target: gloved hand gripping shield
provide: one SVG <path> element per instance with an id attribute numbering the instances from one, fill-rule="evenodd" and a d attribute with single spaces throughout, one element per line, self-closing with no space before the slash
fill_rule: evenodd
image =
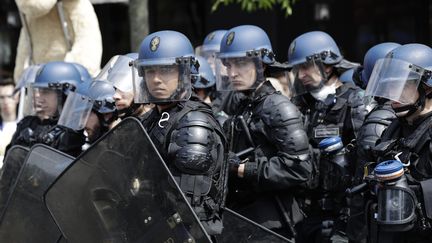
<path id="1" fill-rule="evenodd" d="M 197 64 L 194 57 L 179 57 L 175 58 L 164 58 L 149 60 L 138 59 L 133 62 L 132 65 L 134 92 L 134 103 L 160 103 L 182 101 L 188 101 L 192 93 L 191 84 L 191 79 L 197 76 Z"/>
<path id="2" fill-rule="evenodd" d="M 385 98 L 402 104 L 412 104 L 416 102 L 419 97 L 415 95 L 419 85 L 422 81 L 426 82 L 432 75 L 431 71 L 399 59 L 389 58 L 385 58 L 377 61 L 372 72 L 365 94 L 366 96 L 379 97 Z"/>
<path id="3" fill-rule="evenodd" d="M 264 55 L 265 49 L 257 51 L 240 52 L 234 53 L 230 52 L 224 53 L 218 53 L 216 56 L 216 86 L 218 91 L 233 91 L 254 90 L 265 78 L 262 57 Z"/>

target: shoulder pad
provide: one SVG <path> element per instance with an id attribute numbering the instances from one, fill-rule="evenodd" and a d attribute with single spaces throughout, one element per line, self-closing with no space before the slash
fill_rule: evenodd
<path id="1" fill-rule="evenodd" d="M 301 124 L 302 122 L 301 120 L 302 116 L 300 112 L 296 106 L 290 101 L 288 97 L 276 93 L 270 95 L 266 97 L 261 108 L 262 110 L 258 112 L 265 124 L 273 126 L 290 124 L 297 123 Z"/>
<path id="2" fill-rule="evenodd" d="M 214 120 L 208 113 L 196 110 L 195 111 L 191 111 L 184 115 L 180 120 L 177 126 L 176 125 L 177 129 L 184 127 L 196 126 L 200 126 L 208 128 L 212 130 L 213 130 L 213 126 Z"/>

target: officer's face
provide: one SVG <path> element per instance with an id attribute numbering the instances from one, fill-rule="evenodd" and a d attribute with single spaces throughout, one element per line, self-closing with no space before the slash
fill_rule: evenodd
<path id="1" fill-rule="evenodd" d="M 101 125 L 97 115 L 92 111 L 89 116 L 86 124 L 84 129 L 87 134 L 87 138 L 90 143 L 92 143 L 98 139 L 102 134 L 101 133 Z M 112 113 L 108 114 L 111 115 L 111 114 Z"/>
<path id="2" fill-rule="evenodd" d="M 394 101 L 392 101 L 391 105 L 393 109 L 403 107 L 409 105 L 413 105 L 418 99 L 420 95 L 417 88 L 417 83 L 414 81 L 410 82 L 407 82 L 404 87 L 399 99 L 400 102 Z M 409 112 L 407 111 L 403 111 L 405 112 L 400 112 L 395 114 L 399 117 L 403 117 Z"/>
<path id="3" fill-rule="evenodd" d="M 255 82 L 257 77 L 255 64 L 253 60 L 242 58 L 230 58 L 225 61 L 226 70 L 231 84 L 235 90 L 243 90 L 250 89 Z"/>
<path id="4" fill-rule="evenodd" d="M 58 104 L 60 95 L 60 91 L 47 88 L 35 88 L 34 91 L 34 105 L 36 113 L 37 116 L 41 119 L 47 119 L 54 116 L 58 111 Z"/>
<path id="5" fill-rule="evenodd" d="M 313 63 L 304 63 L 299 65 L 294 68 L 294 72 L 295 72 L 297 77 L 307 89 L 311 89 L 318 88 L 320 85 L 322 81 L 322 75 L 318 67 Z"/>
<path id="6" fill-rule="evenodd" d="M 131 106 L 134 97 L 134 93 L 132 92 L 127 92 L 116 89 L 116 91 L 113 98 L 114 98 L 117 111 L 118 110 L 122 110 L 127 108 Z"/>
<path id="7" fill-rule="evenodd" d="M 144 73 L 148 89 L 152 96 L 158 99 L 166 99 L 170 97 L 176 90 L 178 86 L 179 78 L 179 71 L 178 66 L 170 65 L 172 66 L 161 66 L 149 67 L 144 69 Z"/>

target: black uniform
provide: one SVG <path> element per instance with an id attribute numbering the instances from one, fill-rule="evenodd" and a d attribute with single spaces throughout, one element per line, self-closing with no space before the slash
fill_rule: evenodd
<path id="1" fill-rule="evenodd" d="M 340 136 L 345 147 L 355 139 L 362 124 L 367 111 L 363 101 L 363 90 L 350 83 L 346 83 L 336 89 L 335 95 L 329 95 L 325 101 L 318 101 L 309 93 L 294 98 L 293 102 L 297 105 L 304 115 L 304 122 L 306 127 L 310 142 L 314 148 L 315 168 L 320 171 L 326 171 L 330 168 L 325 168 L 327 163 L 320 163 L 320 152 L 317 145 L 324 139 L 329 137 Z M 347 168 L 341 168 L 348 174 L 337 178 L 321 175 L 316 171 L 313 172 L 314 182 L 311 186 L 312 190 L 306 193 L 303 206 L 308 217 L 301 229 L 302 232 L 298 242 L 323 242 L 327 240 L 334 228 L 333 225 L 336 219 L 338 226 L 338 230 L 344 231 L 347 213 L 345 209 L 346 205 L 344 191 L 346 187 L 350 186 L 349 180 L 337 181 L 354 175 L 355 157 L 348 156 L 347 161 L 350 161 Z M 324 190 L 323 185 L 338 185 L 344 184 L 333 189 L 325 188 Z M 330 179 L 334 181 L 323 181 Z"/>
<path id="2" fill-rule="evenodd" d="M 356 143 L 357 163 L 355 167 L 356 171 L 353 185 L 357 185 L 361 183 L 364 175 L 364 166 L 370 162 L 375 162 L 376 159 L 373 152 L 376 143 L 383 133 L 391 123 L 392 121 L 396 119 L 396 115 L 388 102 L 386 103 L 382 102 L 375 106 L 372 110 L 366 117 L 363 124 L 358 133 Z M 365 200 L 359 193 L 350 199 L 350 216 L 348 220 L 346 234 L 352 240 L 359 241 L 366 238 L 367 230 L 367 225 L 364 219 L 366 217 L 364 209 L 365 207 Z"/>
<path id="3" fill-rule="evenodd" d="M 17 124 L 17 128 L 12 138 L 10 143 L 7 147 L 6 151 L 14 145 L 21 145 L 26 147 L 30 147 L 37 143 L 44 143 L 63 152 L 75 157 L 81 153 L 81 146 L 85 143 L 85 138 L 82 132 L 76 132 L 67 128 L 57 129 L 53 135 L 55 135 L 49 142 L 46 135 L 54 130 L 58 121 L 57 119 L 47 119 L 41 120 L 36 116 L 26 116 Z"/>
<path id="4" fill-rule="evenodd" d="M 381 136 L 384 131 L 391 123 L 396 117 L 394 112 L 389 103 L 384 103 L 376 106 L 366 117 L 363 124 L 358 133 L 357 142 L 356 141 L 357 147 L 358 163 L 357 169 L 361 169 L 364 163 L 369 162 L 374 160 L 374 157 L 371 152 L 377 141 Z"/>
<path id="5" fill-rule="evenodd" d="M 410 124 L 403 120 L 395 119 L 384 132 L 373 149 L 375 157 L 374 161 L 378 163 L 387 160 L 394 160 L 396 155 L 405 164 L 410 164 L 405 171 L 406 176 L 411 189 L 413 189 L 418 201 L 418 207 L 416 211 L 416 220 L 413 229 L 406 232 L 391 232 L 386 234 L 385 232 L 373 232 L 378 228 L 370 226 L 368 232 L 371 242 L 376 242 L 375 235 L 380 234 L 379 241 L 392 242 L 431 242 L 432 238 L 432 230 L 431 226 L 432 222 L 432 199 L 430 195 L 432 195 L 432 149 L 431 145 L 432 135 L 432 113 L 429 113 Z M 366 221 L 366 225 L 371 225 L 371 221 Z M 386 238 L 390 236 L 390 241 Z"/>
<path id="6" fill-rule="evenodd" d="M 159 152 L 163 158 L 181 189 L 185 194 L 187 198 L 206 230 L 211 235 L 220 234 L 222 230 L 222 226 L 220 210 L 225 198 L 225 191 L 224 187 L 226 180 L 225 159 L 225 139 L 221 128 L 215 119 L 209 106 L 200 101 L 195 97 L 190 100 L 185 102 L 173 103 L 171 107 L 159 112 L 156 107 L 144 117 L 143 124 Z"/>
<path id="7" fill-rule="evenodd" d="M 306 133 L 303 128 L 300 112 L 287 98 L 275 90 L 271 83 L 267 81 L 255 91 L 247 93 L 236 108 L 236 114 L 226 122 L 224 127 L 228 135 L 231 150 L 244 159 L 245 163 L 244 177 L 242 178 L 232 175 L 228 197 L 227 205 L 247 217 L 262 225 L 287 236 L 292 236 L 294 225 L 303 219 L 303 215 L 294 196 L 296 189 L 308 182 L 311 170 L 310 149 Z M 246 151 L 251 151 L 243 155 L 239 155 Z"/>

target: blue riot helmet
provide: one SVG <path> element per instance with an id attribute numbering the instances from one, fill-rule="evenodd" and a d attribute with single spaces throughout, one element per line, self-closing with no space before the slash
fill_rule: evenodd
<path id="1" fill-rule="evenodd" d="M 98 80 L 105 80 L 112 83 L 115 88 L 123 92 L 133 92 L 133 81 L 131 69 L 129 63 L 137 59 L 137 57 L 136 53 L 131 53 L 124 55 L 117 55 L 112 57 L 103 68 L 100 72 L 95 79 Z M 135 58 L 132 57 L 136 56 Z M 137 77 L 134 78 L 137 79 Z"/>
<path id="2" fill-rule="evenodd" d="M 195 89 L 208 89 L 214 87 L 216 83 L 215 77 L 209 64 L 203 57 L 197 56 L 196 58 L 199 64 L 199 75 L 196 76 L 198 77 L 194 79 L 194 83 L 192 84 Z"/>
<path id="3" fill-rule="evenodd" d="M 204 57 L 197 56 L 196 58 L 199 64 L 199 74 L 193 80 L 192 87 L 193 85 L 194 90 L 198 97 L 205 102 L 206 102 L 210 103 L 214 97 L 214 92 L 216 88 L 216 84 L 215 77 L 211 68 L 209 64 Z"/>
<path id="4" fill-rule="evenodd" d="M 205 38 L 202 45 L 197 47 L 195 51 L 196 56 L 200 56 L 205 58 L 210 65 L 211 68 L 213 72 L 214 75 L 215 73 L 215 55 L 220 49 L 220 44 L 223 37 L 227 31 L 225 30 L 217 30 L 208 34 Z"/>
<path id="5" fill-rule="evenodd" d="M 369 79 L 375 64 L 377 60 L 378 60 L 385 57 L 389 52 L 398 47 L 401 46 L 400 44 L 391 42 L 384 42 L 386 43 L 381 43 L 374 46 L 369 49 L 364 56 L 363 67 L 356 70 L 359 74 L 353 76 L 358 79 L 359 83 L 361 83 L 364 88 L 367 86 Z"/>
<path id="6" fill-rule="evenodd" d="M 81 75 L 81 82 L 78 84 L 77 84 L 75 92 L 79 92 L 78 93 L 82 92 L 86 92 L 93 80 L 93 79 L 87 69 L 82 65 L 78 63 L 73 63 Z"/>
<path id="7" fill-rule="evenodd" d="M 74 64 L 65 62 L 50 62 L 43 65 L 39 68 L 35 78 L 35 81 L 27 86 L 27 90 L 26 94 L 31 101 L 30 108 L 25 110 L 29 112 L 27 115 L 36 115 L 41 119 L 45 119 L 58 117 L 60 114 L 66 97 L 69 92 L 76 89 L 79 85 L 83 83 L 80 73 Z"/>
<path id="8" fill-rule="evenodd" d="M 269 65 L 275 62 L 275 60 L 270 40 L 264 30 L 256 26 L 250 25 L 242 25 L 231 29 L 225 34 L 221 42 L 220 52 L 216 54 L 216 80 L 217 90 L 222 91 L 236 90 L 238 91 L 255 89 L 259 84 L 265 80 L 264 73 L 264 64 Z"/>
<path id="9" fill-rule="evenodd" d="M 188 38 L 180 32 L 172 31 L 160 31 L 151 34 L 144 38 L 140 47 L 138 59 L 133 62 L 132 71 L 138 75 L 133 75 L 134 81 L 134 100 L 136 104 L 145 103 L 153 103 L 157 104 L 178 101 L 184 101 L 189 99 L 191 95 L 191 81 L 192 75 L 198 74 L 198 65 L 194 55 L 193 48 Z"/>
<path id="10" fill-rule="evenodd" d="M 220 50 L 220 44 L 222 39 L 226 33 L 228 31 L 224 30 L 217 30 L 210 33 L 206 36 L 200 49 L 201 52 L 196 54 L 205 57 L 207 57 L 206 53 L 211 53 L 212 55 Z"/>
<path id="11" fill-rule="evenodd" d="M 291 66 L 295 77 L 294 88 L 294 96 L 301 95 L 308 92 L 318 100 L 322 100 L 326 98 L 328 94 L 335 93 L 336 86 L 327 84 L 327 82 L 335 70 L 327 71 L 327 66 L 334 66 L 340 63 L 343 59 L 339 49 L 332 37 L 325 32 L 317 31 L 311 31 L 303 34 L 294 39 L 289 46 L 288 55 L 288 65 Z"/>
<path id="12" fill-rule="evenodd" d="M 344 72 L 340 75 L 339 80 L 344 83 L 354 83 L 353 78 L 353 76 L 355 69 L 348 69 L 348 70 Z"/>
<path id="13" fill-rule="evenodd" d="M 96 80 L 91 83 L 86 91 L 81 93 L 74 92 L 70 92 L 65 103 L 64 107 L 58 122 L 58 125 L 66 127 L 76 131 L 84 129 L 86 125 L 91 112 L 92 111 L 96 113 L 102 125 L 109 119 L 104 119 L 103 114 L 113 113 L 115 110 L 115 104 L 113 96 L 114 96 L 115 90 L 112 83 L 105 81 Z"/>
<path id="14" fill-rule="evenodd" d="M 419 110 L 423 110 L 425 104 L 426 94 L 426 89 L 432 88 L 432 49 L 426 45 L 418 44 L 407 44 L 396 48 L 389 52 L 386 57 L 377 61 L 375 65 L 368 84 L 365 95 L 368 96 L 384 98 L 393 101 L 392 106 L 398 117 L 405 117 L 410 115 Z"/>
<path id="15" fill-rule="evenodd" d="M 94 102 L 94 104 L 92 108 L 95 112 L 99 113 L 104 114 L 115 112 L 116 108 L 115 106 L 115 102 L 113 98 L 115 91 L 115 89 L 112 83 L 100 80 L 96 80 L 90 85 L 89 92 L 89 96 Z"/>

